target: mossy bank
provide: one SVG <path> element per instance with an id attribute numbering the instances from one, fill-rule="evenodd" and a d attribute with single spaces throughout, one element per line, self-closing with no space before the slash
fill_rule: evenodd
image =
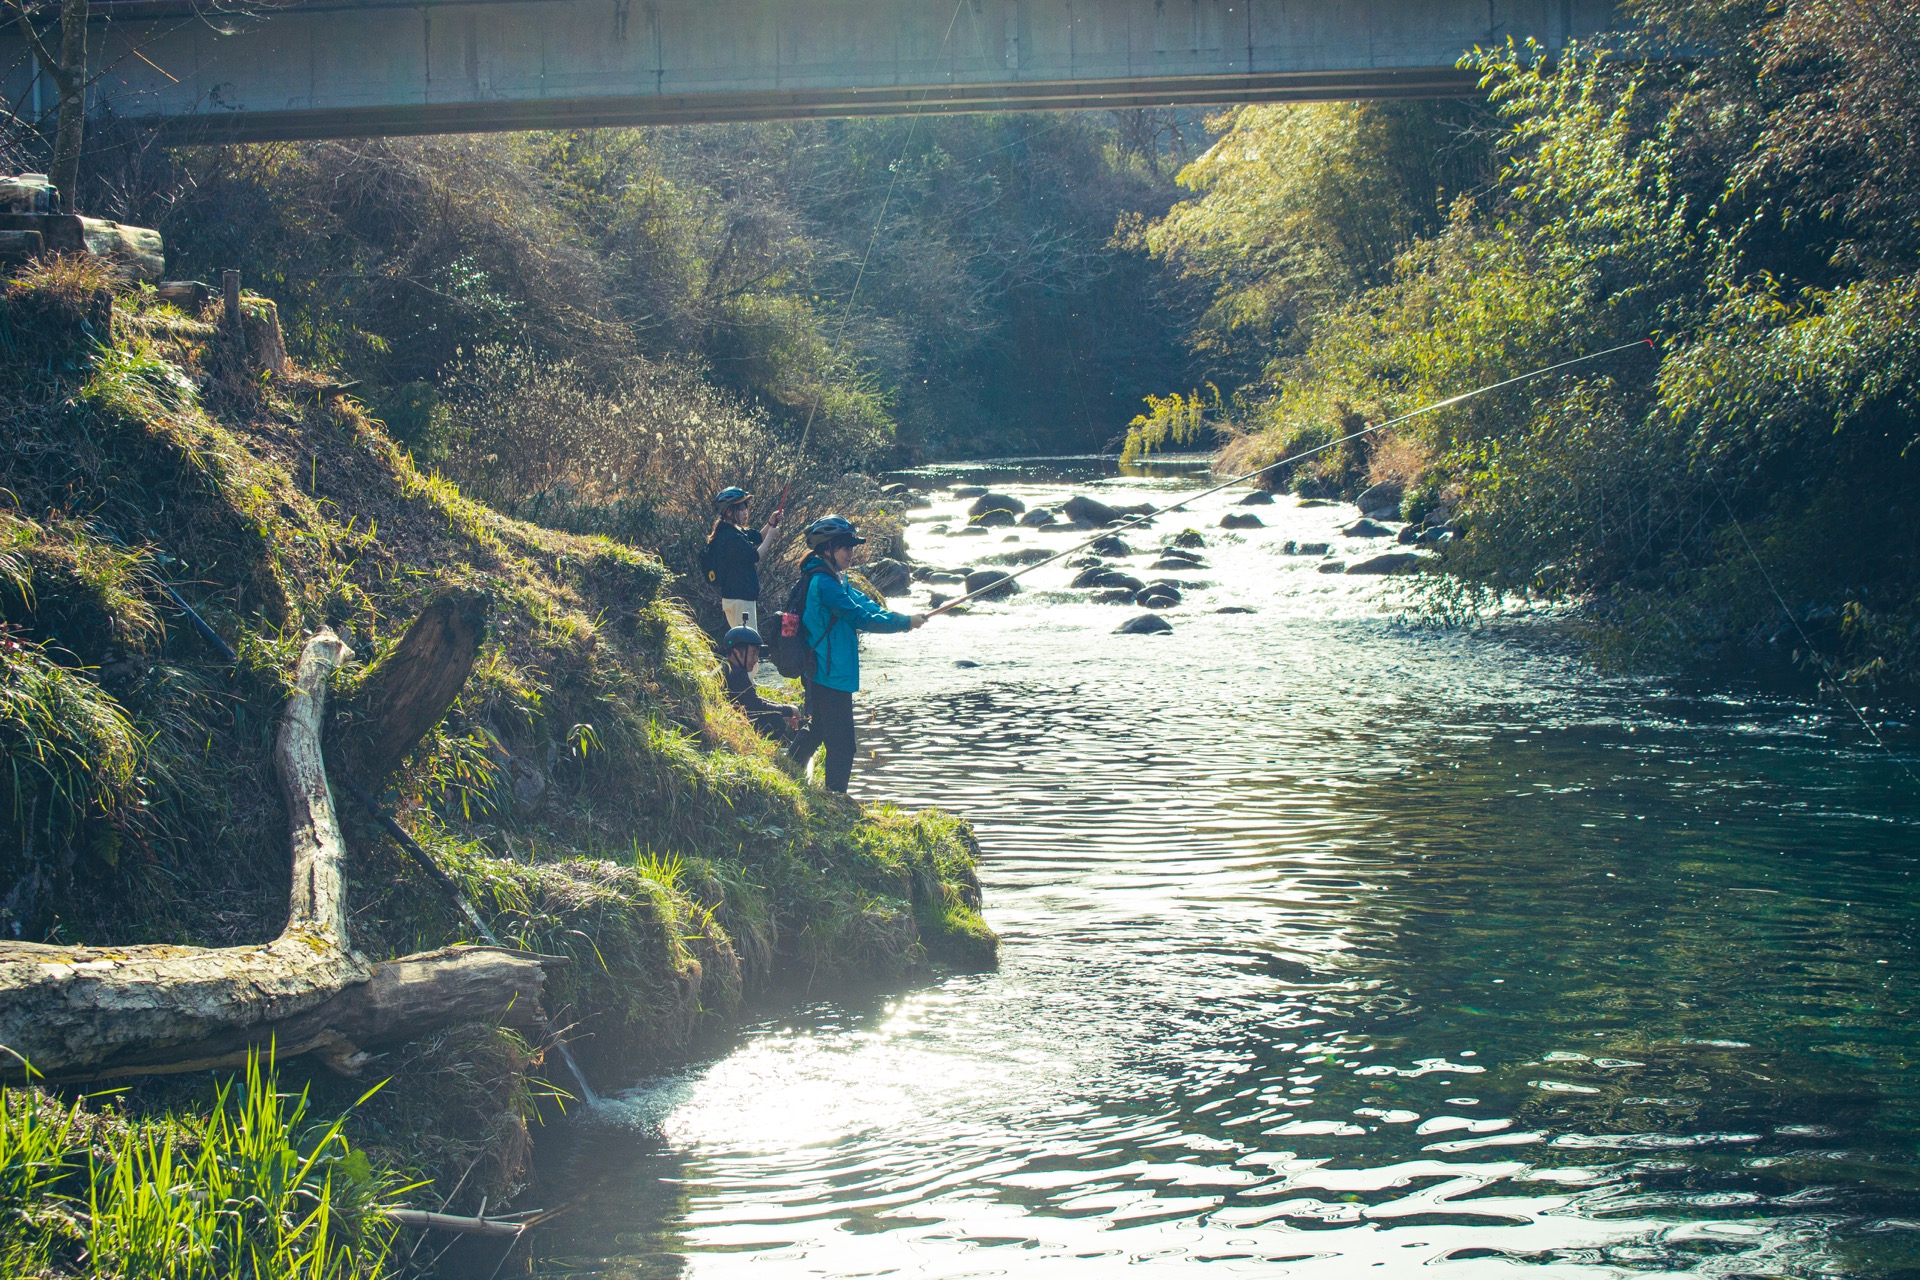
<path id="1" fill-rule="evenodd" d="M 711 645 L 672 596 L 668 568 L 648 551 L 507 519 L 418 468 L 352 399 L 321 377 L 253 357 L 244 334 L 112 286 L 97 266 L 60 260 L 6 282 L 0 314 L 0 728 L 9 784 L 0 793 L 0 929 L 35 942 L 231 944 L 272 937 L 286 918 L 287 828 L 268 760 L 293 654 L 312 629 L 332 625 L 362 657 L 334 688 L 343 723 L 352 723 L 356 680 L 438 593 L 461 588 L 486 599 L 489 624 L 479 659 L 455 706 L 388 782 L 382 799 L 457 879 L 503 941 L 571 959 L 548 984 L 547 1007 L 593 1078 L 608 1084 L 687 1050 L 698 1032 L 784 980 L 900 979 L 933 962 L 991 964 L 996 942 L 977 914 L 976 846 L 965 823 L 946 814 L 860 806 L 804 785 L 724 698 Z M 426 1198 L 498 1202 L 518 1184 L 548 1065 L 505 1030 L 463 1027 L 375 1065 L 394 1081 L 352 1115 L 347 1130 L 388 1164 L 443 1182 Z M 373 956 L 465 941 L 471 927 L 377 829 L 347 810 L 354 942 Z M 136 1113 L 212 1097 L 205 1076 L 142 1085 L 115 1106 Z M 315 1073 L 316 1106 L 352 1102 L 369 1080 L 343 1085 Z M 195 629 L 169 589 L 206 620 L 235 660 Z M 265 324 L 273 304 L 250 298 L 249 313 Z"/>

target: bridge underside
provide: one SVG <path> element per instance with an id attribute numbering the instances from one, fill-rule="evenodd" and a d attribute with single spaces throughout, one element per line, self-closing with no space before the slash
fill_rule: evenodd
<path id="1" fill-rule="evenodd" d="M 652 0 L 287 0 L 238 15 L 174 0 L 94 0 L 94 110 L 162 127 L 186 143 L 953 112 L 1230 105 L 1235 103 L 1450 96 L 1469 91 L 1474 81 L 1454 65 L 1466 49 L 1530 38 L 1553 50 L 1606 29 L 1614 15 L 1607 0 Z M 31 119 L 51 109 L 55 94 L 10 23 L 0 30 L 0 82 L 15 113 Z"/>

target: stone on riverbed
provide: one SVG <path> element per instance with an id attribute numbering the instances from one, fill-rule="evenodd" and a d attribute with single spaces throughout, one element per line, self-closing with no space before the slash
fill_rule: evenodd
<path id="1" fill-rule="evenodd" d="M 1203 536 L 1195 529 L 1186 529 L 1172 536 L 1168 541 L 1167 546 L 1172 547 L 1191 549 L 1203 548 L 1207 545 Z"/>
<path id="2" fill-rule="evenodd" d="M 992 511 L 1004 511 L 1017 517 L 1026 511 L 1026 504 L 1020 499 L 1001 493 L 988 492 L 978 497 L 969 508 L 969 516 L 978 517 Z"/>
<path id="3" fill-rule="evenodd" d="M 1345 562 L 1336 560 L 1329 560 L 1316 566 L 1318 572 L 1324 574 L 1340 574 L 1345 572 L 1346 568 Z"/>
<path id="4" fill-rule="evenodd" d="M 1207 568 L 1205 564 L 1197 560 L 1177 558 L 1168 556 L 1157 560 L 1148 567 L 1157 570 L 1195 570 Z"/>
<path id="5" fill-rule="evenodd" d="M 969 526 L 983 529 L 1015 526 L 1016 518 L 1013 512 L 997 508 L 993 508 L 972 517 Z"/>
<path id="6" fill-rule="evenodd" d="M 1131 619 L 1117 628 L 1115 634 L 1145 635 L 1170 633 L 1174 628 L 1165 619 L 1151 614 L 1147 614 Z"/>
<path id="7" fill-rule="evenodd" d="M 1133 550 L 1118 536 L 1109 535 L 1101 538 L 1090 544 L 1089 550 L 1095 555 L 1113 557 L 1126 557 L 1134 554 Z"/>
<path id="8" fill-rule="evenodd" d="M 1264 527 L 1264 523 L 1257 515 L 1250 513 L 1228 513 L 1222 517 L 1219 523 L 1222 529 L 1240 529 Z"/>
<path id="9" fill-rule="evenodd" d="M 1399 552 L 1379 555 L 1347 567 L 1344 572 L 1351 575 L 1378 575 L 1399 573 L 1413 569 L 1420 564 L 1424 557 L 1411 552 Z"/>
<path id="10" fill-rule="evenodd" d="M 1003 565 L 1024 566 L 1040 563 L 1050 559 L 1057 553 L 1042 548 L 1034 547 L 996 554 L 985 559 L 987 563 Z"/>
<path id="11" fill-rule="evenodd" d="M 1134 602 L 1136 594 L 1133 590 L 1124 588 L 1115 588 L 1096 592 L 1091 599 L 1095 602 L 1105 604 L 1130 604 Z"/>
<path id="12" fill-rule="evenodd" d="M 952 532 L 951 536 L 959 537 L 972 536 L 986 536 L 989 530 L 978 525 L 971 525 Z"/>
<path id="13" fill-rule="evenodd" d="M 1250 607 L 1242 606 L 1225 606 L 1213 610 L 1217 614 L 1251 614 L 1256 611 Z"/>
<path id="14" fill-rule="evenodd" d="M 1365 515 L 1393 518 L 1398 515 L 1403 496 L 1403 486 L 1395 482 L 1385 481 L 1370 486 L 1357 497 L 1356 504 Z"/>
<path id="15" fill-rule="evenodd" d="M 912 570 L 897 559 L 883 558 L 868 562 L 860 567 L 860 571 L 874 587 L 889 596 L 896 595 L 908 589 L 913 577 Z"/>
<path id="16" fill-rule="evenodd" d="M 987 599 L 1002 598 L 1020 591 L 1019 584 L 1011 580 L 1010 575 L 1003 571 L 993 570 L 979 570 L 967 574 L 965 581 L 967 593 L 983 592 L 980 598 Z"/>
<path id="17" fill-rule="evenodd" d="M 1272 505 L 1275 500 L 1272 494 L 1263 490 L 1256 490 L 1247 494 L 1240 499 L 1238 505 L 1245 506 Z"/>
<path id="18" fill-rule="evenodd" d="M 1282 544 L 1281 550 L 1284 554 L 1308 556 L 1324 556 L 1330 549 L 1330 544 L 1323 542 L 1297 542 L 1290 540 Z"/>
<path id="19" fill-rule="evenodd" d="M 1053 511 L 1043 508 L 1035 508 L 1024 513 L 1017 522 L 1021 525 L 1027 527 L 1039 527 L 1053 524 L 1058 522 L 1058 518 Z"/>
<path id="20" fill-rule="evenodd" d="M 1371 519 L 1363 518 L 1341 528 L 1340 532 L 1343 536 L 1355 538 L 1391 537 L 1395 532 L 1392 528 Z"/>
<path id="21" fill-rule="evenodd" d="M 960 499 L 983 496 L 989 492 L 984 486 L 955 486 L 951 491 L 953 497 Z"/>
<path id="22" fill-rule="evenodd" d="M 1062 504 L 1062 511 L 1068 519 L 1076 521 L 1084 520 L 1095 526 L 1109 525 L 1117 522 L 1121 517 L 1116 509 L 1106 504 L 1082 495 L 1075 495 Z"/>
<path id="23" fill-rule="evenodd" d="M 1178 589 L 1167 585 L 1153 584 L 1138 593 L 1137 600 L 1142 606 L 1152 609 L 1170 608 L 1179 605 L 1183 598 Z"/>

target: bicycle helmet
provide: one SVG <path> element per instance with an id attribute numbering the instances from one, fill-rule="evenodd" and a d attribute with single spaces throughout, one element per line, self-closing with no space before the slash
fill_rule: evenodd
<path id="1" fill-rule="evenodd" d="M 806 527 L 805 535 L 808 546 L 812 549 L 818 551 L 841 545 L 851 546 L 863 544 L 866 540 L 851 522 L 838 515 L 829 515 L 813 522 Z"/>
<path id="2" fill-rule="evenodd" d="M 764 647 L 762 639 L 757 631 L 750 627 L 740 626 L 728 630 L 722 643 L 727 650 L 745 647 Z"/>
<path id="3" fill-rule="evenodd" d="M 750 496 L 744 489 L 729 486 L 721 491 L 713 497 L 713 505 L 718 509 L 725 509 L 748 500 Z"/>

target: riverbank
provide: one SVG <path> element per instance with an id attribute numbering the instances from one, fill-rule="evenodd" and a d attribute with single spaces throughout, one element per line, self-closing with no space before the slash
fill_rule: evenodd
<path id="1" fill-rule="evenodd" d="M 977 847 L 965 822 L 942 813 L 857 805 L 804 786 L 726 700 L 709 643 L 670 594 L 668 568 L 648 551 L 504 518 L 419 468 L 337 384 L 281 360 L 208 314 L 186 315 L 141 292 L 112 292 L 100 268 L 66 260 L 24 272 L 6 286 L 0 317 L 9 346 L 0 457 L 5 688 L 0 735 L 16 784 L 6 800 L 0 903 L 8 936 L 51 943 L 232 945 L 274 937 L 287 917 L 287 822 L 268 758 L 295 651 L 321 625 L 336 629 L 363 659 L 334 685 L 345 731 L 377 710 L 355 702 L 367 669 L 429 604 L 451 590 L 480 603 L 486 625 L 471 672 L 448 711 L 390 776 L 362 778 L 460 886 L 504 943 L 565 960 L 546 984 L 546 1014 L 602 1088 L 684 1051 L 699 1031 L 734 1018 L 745 997 L 788 980 L 899 979 L 933 964 L 991 965 L 996 941 L 978 917 Z M 558 1100 L 541 1080 L 567 1081 L 541 1047 L 499 1027 L 454 1027 L 377 1059 L 349 1082 L 298 1059 L 279 1064 L 283 1085 L 312 1085 L 314 1114 L 341 1111 L 381 1075 L 393 1080 L 349 1115 L 345 1130 L 376 1165 L 427 1180 L 412 1198 L 457 1212 L 508 1200 L 524 1181 L 529 1132 Z M 352 945 L 374 959 L 470 940 L 471 926 L 362 813 L 345 810 Z M 206 1108 L 214 1081 L 202 1076 L 141 1081 L 109 1108 L 131 1119 Z M 248 298 L 249 327 L 273 324 L 271 302 Z M 180 605 L 190 605 L 216 637 L 202 636 Z"/>

